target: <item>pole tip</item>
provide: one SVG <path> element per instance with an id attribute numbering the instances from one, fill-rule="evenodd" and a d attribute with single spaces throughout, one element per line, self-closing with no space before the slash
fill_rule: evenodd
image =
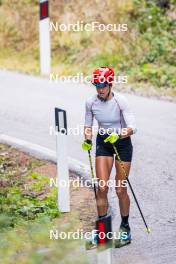
<path id="1" fill-rule="evenodd" d="M 151 229 L 149 228 L 150 227 L 146 228 L 146 231 L 149 233 L 151 233 Z"/>

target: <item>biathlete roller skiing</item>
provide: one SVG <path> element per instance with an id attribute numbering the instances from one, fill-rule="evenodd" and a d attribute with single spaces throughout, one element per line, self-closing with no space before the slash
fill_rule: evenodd
<path id="1" fill-rule="evenodd" d="M 115 74 L 113 67 L 101 67 L 93 72 L 92 79 L 92 83 L 96 88 L 97 94 L 90 98 L 86 102 L 86 107 L 84 133 L 85 139 L 82 145 L 83 150 L 88 151 L 91 168 L 92 176 L 95 177 L 92 164 L 91 155 L 93 130 L 92 129 L 94 117 L 98 123 L 98 131 L 96 139 L 96 158 L 95 162 L 96 172 L 96 177 L 98 180 L 98 189 L 94 185 L 95 196 L 97 204 L 98 218 L 96 224 L 96 228 L 90 241 L 86 242 L 89 244 L 88 249 L 96 247 L 103 242 L 99 237 L 99 232 L 103 230 L 106 234 L 108 230 L 107 224 L 109 226 L 109 231 L 111 231 L 111 217 L 108 212 L 108 201 L 107 197 L 108 189 L 108 183 L 113 165 L 115 161 L 116 172 L 115 179 L 115 188 L 119 203 L 121 218 L 121 223 L 118 232 L 118 237 L 116 236 L 114 240 L 114 246 L 118 248 L 127 245 L 131 243 L 131 229 L 129 223 L 130 200 L 124 180 L 128 182 L 136 203 L 148 232 L 149 230 L 131 185 L 128 178 L 131 166 L 133 150 L 133 146 L 131 141 L 131 137 L 136 131 L 135 117 L 130 108 L 127 99 L 122 95 L 111 90 Z M 100 181 L 104 183 L 100 185 Z M 104 224 L 104 229 L 102 228 Z"/>

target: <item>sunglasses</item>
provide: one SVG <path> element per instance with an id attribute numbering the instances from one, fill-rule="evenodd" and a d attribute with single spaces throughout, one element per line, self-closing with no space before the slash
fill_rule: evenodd
<path id="1" fill-rule="evenodd" d="M 102 83 L 95 83 L 93 84 L 97 87 L 95 88 L 103 88 L 107 87 L 108 83 L 106 82 Z"/>

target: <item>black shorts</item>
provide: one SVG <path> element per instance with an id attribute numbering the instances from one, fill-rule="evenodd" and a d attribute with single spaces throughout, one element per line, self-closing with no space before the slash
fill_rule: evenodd
<path id="1" fill-rule="evenodd" d="M 126 138 L 120 139 L 115 143 L 115 145 L 119 154 L 120 158 L 122 161 L 131 162 L 132 158 L 133 148 L 130 136 Z M 104 139 L 108 137 L 110 135 L 103 135 L 97 134 L 96 143 L 96 157 L 99 156 L 111 156 L 113 157 L 115 153 L 114 149 L 111 143 L 107 142 L 108 143 L 104 143 Z M 117 158 L 115 155 L 115 159 L 117 160 Z"/>

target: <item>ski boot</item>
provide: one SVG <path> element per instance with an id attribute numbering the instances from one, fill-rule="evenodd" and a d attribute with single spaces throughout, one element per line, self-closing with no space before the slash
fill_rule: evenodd
<path id="1" fill-rule="evenodd" d="M 125 227 L 121 225 L 119 229 L 118 238 L 117 236 L 114 240 L 114 246 L 115 248 L 119 248 L 127 245 L 131 243 L 131 234 L 129 225 L 128 227 Z"/>

